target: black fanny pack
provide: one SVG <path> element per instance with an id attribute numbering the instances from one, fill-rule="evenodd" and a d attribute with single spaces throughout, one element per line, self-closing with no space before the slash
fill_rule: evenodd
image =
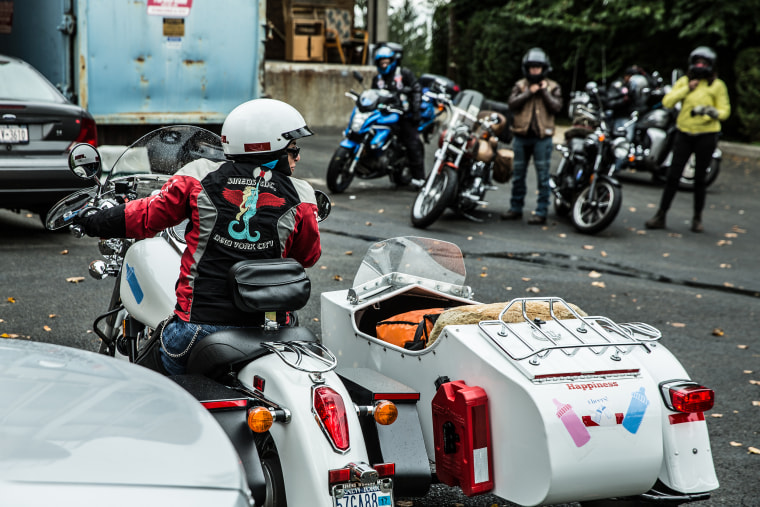
<path id="1" fill-rule="evenodd" d="M 238 262 L 230 268 L 228 279 L 235 306 L 239 310 L 247 312 L 267 312 L 287 310 L 297 310 L 303 308 L 309 300 L 311 287 L 310 281 L 304 269 L 298 261 L 287 258 L 273 259 L 247 260 Z"/>

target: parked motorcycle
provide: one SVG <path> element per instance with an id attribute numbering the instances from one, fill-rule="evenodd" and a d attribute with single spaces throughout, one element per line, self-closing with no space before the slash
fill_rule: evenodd
<path id="1" fill-rule="evenodd" d="M 349 387 L 336 372 L 337 359 L 308 329 L 284 324 L 286 312 L 297 310 L 308 301 L 310 285 L 303 268 L 291 258 L 237 263 L 230 272 L 231 304 L 242 312 L 268 312 L 264 327 L 230 329 L 210 335 L 193 347 L 187 363 L 187 375 L 170 377 L 199 400 L 212 413 L 234 444 L 246 471 L 249 486 L 258 505 L 318 505 L 323 506 L 392 505 L 394 493 L 418 491 L 407 485 L 417 479 L 416 464 L 406 464 L 415 453 L 413 444 L 402 450 L 384 448 L 386 441 L 420 432 L 408 417 L 388 430 L 399 412 L 390 399 L 398 398 L 407 403 L 406 392 L 397 392 L 380 374 L 353 373 Z M 116 280 L 108 310 L 96 319 L 93 328 L 102 341 L 100 353 L 136 360 L 150 340 L 160 339 L 159 325 L 172 314 L 176 302 L 174 288 L 184 247 L 184 223 L 145 240 L 103 239 L 98 245 L 105 259 L 90 264 L 90 274 L 99 280 L 113 276 Z M 48 214 L 45 225 L 52 230 L 68 226 L 77 214 L 91 208 L 103 208 L 155 193 L 180 167 L 197 158 L 222 159 L 223 153 L 219 137 L 198 127 L 177 126 L 158 129 L 138 140 L 121 155 L 104 184 L 75 193 L 58 203 Z M 77 145 L 70 154 L 71 171 L 83 178 L 93 178 L 100 165 L 98 151 L 88 145 Z M 318 201 L 320 219 L 329 213 L 329 201 L 323 193 Z M 406 463 L 397 467 L 394 460 L 403 458 Z M 71 229 L 80 236 L 84 233 L 76 226 Z M 424 457 L 421 446 L 417 452 Z"/>
<path id="2" fill-rule="evenodd" d="M 632 139 L 621 136 L 615 137 L 614 154 L 619 169 L 651 173 L 653 180 L 660 182 L 664 181 L 672 161 L 674 135 L 676 131 L 676 121 L 681 104 L 672 109 L 665 109 L 660 102 L 671 86 L 663 84 L 663 78 L 656 72 L 652 74 L 657 84 L 652 87 L 643 88 L 642 92 L 645 96 L 643 100 L 647 107 L 645 111 L 633 111 L 628 119 L 634 126 Z M 710 186 L 718 178 L 722 159 L 722 151 L 716 147 L 706 174 L 705 185 Z M 687 162 L 683 170 L 679 185 L 681 189 L 692 190 L 694 185 L 695 161 L 693 154 Z M 575 92 L 571 99 L 569 110 L 571 120 L 576 106 L 588 106 L 593 98 L 587 92 Z M 678 77 L 674 73 L 673 82 Z"/>
<path id="3" fill-rule="evenodd" d="M 510 150 L 498 149 L 499 136 L 504 135 L 509 140 L 508 122 L 509 112 L 505 104 L 486 100 L 481 93 L 474 90 L 465 90 L 458 94 L 454 101 L 445 96 L 440 98 L 448 111 L 449 121 L 439 140 L 439 147 L 435 154 L 435 163 L 424 184 L 417 195 L 411 209 L 411 221 L 414 227 L 425 228 L 434 223 L 448 207 L 473 221 L 481 221 L 473 212 L 478 206 L 486 206 L 485 191 L 496 189 L 492 181 L 507 182 L 511 174 L 512 154 Z"/>
<path id="4" fill-rule="evenodd" d="M 326 175 L 327 188 L 333 193 L 341 193 L 345 191 L 356 176 L 362 179 L 371 179 L 388 176 L 393 184 L 399 186 L 408 185 L 412 179 L 404 144 L 398 139 L 396 131 L 404 109 L 398 94 L 386 89 L 366 89 L 360 93 L 351 90 L 345 93 L 355 104 L 342 140 L 329 162 Z M 433 133 L 438 123 L 438 118 L 443 112 L 439 97 L 446 96 L 449 91 L 456 89 L 456 85 L 445 77 L 433 75 L 425 75 L 418 131 L 426 140 Z M 356 70 L 353 75 L 357 81 L 362 82 L 363 78 Z"/>
<path id="5" fill-rule="evenodd" d="M 369 247 L 350 289 L 321 293 L 322 341 L 346 363 L 378 372 L 418 393 L 417 409 L 428 456 L 441 483 L 460 487 L 467 496 L 490 493 L 520 505 L 540 505 L 601 500 L 622 505 L 671 505 L 707 499 L 718 486 L 704 413 L 713 407 L 714 391 L 694 382 L 661 340 L 662 332 L 642 322 L 618 323 L 605 316 L 588 316 L 581 308 L 558 297 L 517 298 L 509 302 L 481 305 L 472 300 L 472 289 L 464 284 L 466 272 L 462 254 L 457 245 L 429 238 L 401 237 L 379 242 Z M 422 314 L 439 314 L 431 331 L 422 320 L 417 334 L 410 332 L 406 343 L 394 344 L 379 338 L 383 322 L 407 319 L 395 315 L 417 310 Z"/>
<path id="6" fill-rule="evenodd" d="M 579 232 L 593 234 L 600 232 L 611 224 L 619 212 L 622 202 L 622 191 L 620 183 L 614 176 L 615 169 L 614 148 L 617 139 L 625 137 L 625 126 L 613 133 L 604 114 L 601 92 L 595 82 L 589 82 L 585 88 L 590 99 L 588 104 L 574 104 L 573 127 L 566 131 L 564 143 L 556 145 L 556 149 L 561 152 L 562 156 L 555 173 L 551 175 L 549 183 L 554 195 L 555 212 L 560 216 L 570 215 L 572 223 Z"/>

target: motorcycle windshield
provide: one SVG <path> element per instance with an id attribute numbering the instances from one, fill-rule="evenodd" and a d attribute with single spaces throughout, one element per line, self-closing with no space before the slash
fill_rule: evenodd
<path id="1" fill-rule="evenodd" d="M 51 208 L 46 218 L 46 227 L 50 230 L 55 230 L 71 224 L 74 217 L 81 210 L 90 205 L 90 201 L 97 197 L 104 199 L 125 191 L 128 186 L 131 199 L 145 197 L 159 190 L 167 180 L 183 166 L 195 160 L 203 158 L 216 161 L 225 160 L 220 136 L 200 127 L 184 125 L 161 127 L 143 136 L 124 151 L 113 166 L 100 191 L 96 186 L 78 191 L 64 198 Z"/>
<path id="2" fill-rule="evenodd" d="M 438 290 L 442 290 L 459 295 L 469 293 L 469 289 L 463 290 L 466 273 L 462 252 L 455 244 L 435 239 L 419 237 L 396 237 L 376 243 L 369 248 L 354 278 L 353 288 L 356 293 L 366 293 L 368 287 L 381 287 L 409 285 L 423 285 Z"/>
<path id="3" fill-rule="evenodd" d="M 220 136 L 199 127 L 185 125 L 165 127 L 152 131 L 138 140 L 126 149 L 113 166 L 106 182 L 106 186 L 114 180 L 127 176 L 146 174 L 164 175 L 171 176 L 188 163 L 198 159 L 223 160 L 224 156 Z"/>

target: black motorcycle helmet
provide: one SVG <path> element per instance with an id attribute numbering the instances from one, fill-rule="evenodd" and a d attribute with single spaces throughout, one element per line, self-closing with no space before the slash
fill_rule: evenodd
<path id="1" fill-rule="evenodd" d="M 710 47 L 704 46 L 696 47 L 690 54 L 689 59 L 689 68 L 688 73 L 691 78 L 702 79 L 708 79 L 712 77 L 714 73 L 715 64 L 717 56 L 715 52 Z"/>
<path id="2" fill-rule="evenodd" d="M 522 60 L 522 69 L 523 75 L 530 83 L 536 83 L 544 79 L 552 70 L 550 59 L 541 48 L 536 47 L 528 50 L 525 54 Z M 528 68 L 534 66 L 542 66 L 542 71 L 540 75 L 531 75 Z"/>

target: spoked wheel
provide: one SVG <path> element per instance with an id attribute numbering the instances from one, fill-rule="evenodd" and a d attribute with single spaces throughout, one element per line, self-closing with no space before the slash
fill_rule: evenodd
<path id="1" fill-rule="evenodd" d="M 426 186 L 423 186 L 416 197 L 411 210 L 411 220 L 414 227 L 421 228 L 426 228 L 438 219 L 455 197 L 457 185 L 457 174 L 451 167 L 443 167 L 434 177 L 430 190 L 426 190 Z"/>
<path id="2" fill-rule="evenodd" d="M 328 188 L 332 193 L 343 193 L 352 181 L 354 174 L 349 172 L 349 168 L 354 156 L 353 150 L 339 145 L 329 163 L 326 176 L 326 180 Z"/>
<path id="3" fill-rule="evenodd" d="M 266 497 L 263 505 L 266 507 L 286 507 L 287 505 L 284 480 L 279 455 L 270 433 L 256 434 L 256 445 L 260 458 L 266 485 Z"/>
<path id="4" fill-rule="evenodd" d="M 590 186 L 583 189 L 573 203 L 571 219 L 577 230 L 587 234 L 595 234 L 610 225 L 620 210 L 622 199 L 622 192 L 620 188 L 605 180 L 601 180 L 596 183 L 594 195 L 590 195 Z"/>
<path id="5" fill-rule="evenodd" d="M 686 190 L 693 190 L 694 186 L 695 164 L 695 159 L 693 154 L 689 159 L 686 165 L 679 181 L 679 188 Z M 721 158 L 712 158 L 710 164 L 708 165 L 705 177 L 705 187 L 709 187 L 717 178 L 720 168 Z"/>

